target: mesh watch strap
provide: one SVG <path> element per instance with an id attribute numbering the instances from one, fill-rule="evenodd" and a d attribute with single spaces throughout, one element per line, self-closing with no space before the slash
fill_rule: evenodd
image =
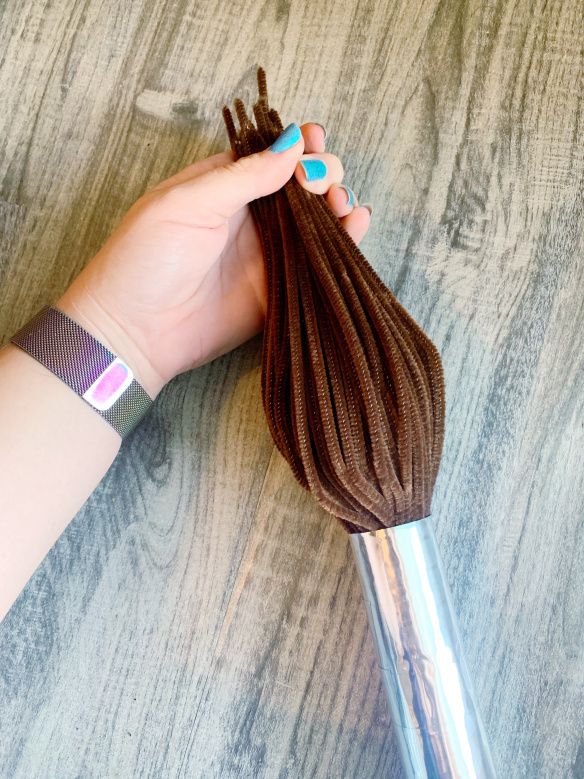
<path id="1" fill-rule="evenodd" d="M 117 431 L 123 439 L 132 430 L 149 409 L 153 402 L 141 385 L 136 381 L 129 366 L 111 352 L 91 334 L 63 312 L 52 306 L 45 306 L 11 338 L 11 342 L 23 349 L 57 376 L 79 395 Z"/>

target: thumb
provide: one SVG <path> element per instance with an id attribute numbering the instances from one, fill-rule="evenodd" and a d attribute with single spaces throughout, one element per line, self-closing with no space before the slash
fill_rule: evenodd
<path id="1" fill-rule="evenodd" d="M 304 150 L 304 142 L 300 127 L 295 123 L 291 123 L 278 137 L 271 146 L 264 150 L 212 169 L 195 178 L 179 186 L 189 189 L 191 194 L 191 207 L 195 205 L 200 206 L 202 213 L 220 217 L 222 222 L 252 200 L 272 193 L 281 188 L 292 176 L 296 166 Z"/>

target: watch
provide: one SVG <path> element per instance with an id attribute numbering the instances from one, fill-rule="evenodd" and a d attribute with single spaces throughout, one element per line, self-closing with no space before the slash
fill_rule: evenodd
<path id="1" fill-rule="evenodd" d="M 148 411 L 153 401 L 135 378 L 131 368 L 123 359 L 113 353 L 78 323 L 55 306 L 46 305 L 9 340 L 28 353 L 63 381 L 111 425 L 122 438 L 129 434 Z"/>

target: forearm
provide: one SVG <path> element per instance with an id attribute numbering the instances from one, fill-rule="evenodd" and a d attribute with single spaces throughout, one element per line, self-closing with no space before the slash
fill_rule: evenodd
<path id="1" fill-rule="evenodd" d="M 49 550 L 107 472 L 121 445 L 120 435 L 87 403 L 59 378 L 16 345 L 10 344 L 0 350 L 0 619 L 1 620 Z M 144 372 L 129 343 L 110 326 L 96 327 L 95 321 L 83 315 L 83 307 L 67 294 L 56 304 L 115 353 L 127 360 L 151 396 L 155 396 L 160 386 L 154 386 Z"/>
<path id="2" fill-rule="evenodd" d="M 12 344 L 0 350 L 0 427 L 2 439 L 0 450 L 0 618 L 4 616 L 36 568 L 108 470 L 120 447 L 121 439 L 114 429 L 62 381 L 25 352 Z"/>

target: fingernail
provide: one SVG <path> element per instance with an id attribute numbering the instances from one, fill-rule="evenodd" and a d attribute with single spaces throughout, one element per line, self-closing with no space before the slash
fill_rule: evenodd
<path id="1" fill-rule="evenodd" d="M 297 143 L 302 136 L 299 126 L 295 123 L 290 123 L 272 144 L 269 148 L 271 152 L 279 153 L 288 149 Z"/>
<path id="2" fill-rule="evenodd" d="M 363 203 L 362 206 L 368 209 L 368 210 L 371 216 L 372 213 L 372 205 L 368 203 Z"/>
<path id="3" fill-rule="evenodd" d="M 315 159 L 306 159 L 300 161 L 306 176 L 307 181 L 319 180 L 325 178 L 327 171 L 326 165 L 323 160 Z"/>
<path id="4" fill-rule="evenodd" d="M 339 185 L 346 191 L 347 197 L 347 205 L 351 205 L 350 206 L 354 205 L 356 199 L 354 194 L 353 192 L 348 186 L 344 185 Z"/>
<path id="5" fill-rule="evenodd" d="M 313 122 L 313 124 L 315 124 L 320 127 L 323 130 L 324 136 L 323 140 L 325 140 L 327 136 L 327 131 L 325 127 L 321 124 L 317 122 Z"/>

